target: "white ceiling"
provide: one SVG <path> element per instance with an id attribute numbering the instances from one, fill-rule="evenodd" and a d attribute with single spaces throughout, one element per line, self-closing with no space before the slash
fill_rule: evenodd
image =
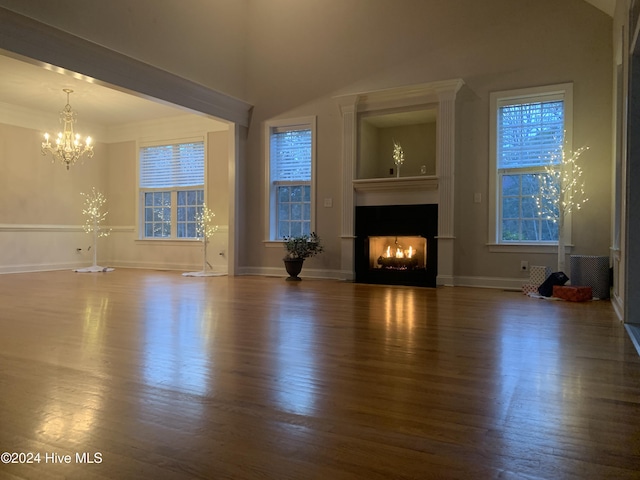
<path id="1" fill-rule="evenodd" d="M 0 51 L 0 103 L 15 105 L 32 110 L 54 113 L 60 112 L 66 103 L 66 95 L 62 90 L 66 88 L 74 89 L 69 101 L 74 111 L 78 113 L 78 118 L 92 124 L 108 127 L 180 115 L 188 111 L 184 108 L 154 101 L 100 85 L 87 78 L 67 72 L 46 69 L 41 66 L 15 58 L 8 53 Z M 613 16 L 616 0 L 585 0 L 608 15 Z"/>
<path id="2" fill-rule="evenodd" d="M 184 115 L 189 110 L 179 107 L 148 100 L 125 92 L 102 86 L 85 77 L 61 71 L 49 70 L 42 67 L 0 54 L 0 103 L 15 105 L 32 110 L 45 112 L 57 115 L 66 105 L 66 95 L 62 89 L 69 88 L 75 91 L 70 96 L 69 103 L 77 114 L 79 122 L 84 121 L 91 124 L 108 127 L 180 115 Z"/>

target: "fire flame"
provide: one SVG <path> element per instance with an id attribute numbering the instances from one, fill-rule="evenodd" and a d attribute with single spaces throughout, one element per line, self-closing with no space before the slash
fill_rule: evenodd
<path id="1" fill-rule="evenodd" d="M 414 254 L 414 250 L 412 246 L 410 246 L 408 250 L 404 251 L 399 247 L 397 247 L 394 255 L 392 255 L 390 246 L 387 246 L 385 254 L 386 259 L 387 258 L 393 258 L 391 257 L 400 258 L 412 258 Z"/>

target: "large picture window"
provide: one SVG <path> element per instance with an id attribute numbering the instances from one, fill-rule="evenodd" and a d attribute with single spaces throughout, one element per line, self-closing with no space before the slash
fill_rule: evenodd
<path id="1" fill-rule="evenodd" d="M 290 236 L 309 235 L 313 230 L 314 167 L 315 117 L 285 122 L 272 122 L 267 125 L 268 149 L 269 207 L 269 240 L 282 240 Z"/>
<path id="2" fill-rule="evenodd" d="M 491 230 L 495 235 L 495 243 L 501 244 L 546 243 L 556 243 L 558 238 L 558 224 L 537 211 L 536 200 L 540 191 L 540 177 L 546 175 L 545 168 L 554 159 L 561 158 L 561 151 L 570 143 L 572 99 L 570 83 L 556 86 L 495 93 L 491 94 L 491 193 Z"/>
<path id="3" fill-rule="evenodd" d="M 141 238 L 151 239 L 155 238 L 168 239 L 197 239 L 196 226 L 196 219 L 204 203 L 204 180 L 205 150 L 203 141 L 191 141 L 182 143 L 153 145 L 140 147 L 140 164 L 139 185 L 141 209 Z"/>

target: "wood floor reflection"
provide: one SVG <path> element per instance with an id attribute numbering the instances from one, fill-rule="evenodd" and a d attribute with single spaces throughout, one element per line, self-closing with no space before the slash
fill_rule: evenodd
<path id="1" fill-rule="evenodd" d="M 534 479 L 639 478 L 640 472 L 640 359 L 608 302 L 574 303 L 535 300 L 518 293 L 482 289 L 389 287 L 317 280 L 286 282 L 280 277 L 183 277 L 177 272 L 119 270 L 102 274 L 59 272 L 0 275 L 0 452 L 39 454 L 40 462 L 26 463 L 26 456 L 12 455 L 16 463 L 0 463 L 1 479 L 366 479 L 517 478 Z"/>

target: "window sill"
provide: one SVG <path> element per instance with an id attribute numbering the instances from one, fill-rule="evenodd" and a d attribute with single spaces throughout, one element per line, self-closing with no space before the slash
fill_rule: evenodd
<path id="1" fill-rule="evenodd" d="M 134 243 L 141 245 L 156 245 L 160 244 L 164 246 L 183 246 L 187 245 L 192 246 L 201 244 L 203 240 L 197 239 L 189 239 L 155 238 L 136 239 Z"/>
<path id="2" fill-rule="evenodd" d="M 284 240 L 264 240 L 263 243 L 266 248 L 284 248 Z"/>
<path id="3" fill-rule="evenodd" d="M 504 244 L 489 243 L 487 245 L 490 253 L 528 253 L 553 254 L 557 253 L 558 247 L 557 243 L 548 243 L 544 244 L 540 243 L 502 243 Z M 565 252 L 570 253 L 574 245 L 565 245 Z"/>

